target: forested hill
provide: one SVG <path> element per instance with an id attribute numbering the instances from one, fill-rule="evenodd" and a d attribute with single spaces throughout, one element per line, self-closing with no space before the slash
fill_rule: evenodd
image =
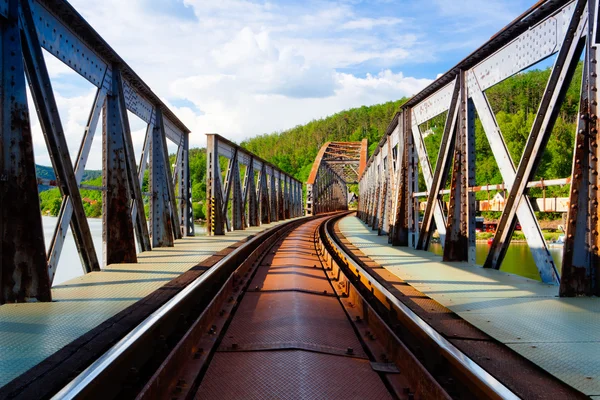
<path id="1" fill-rule="evenodd" d="M 352 109 L 281 132 L 261 135 L 242 142 L 241 145 L 305 182 L 319 149 L 326 141 L 358 141 L 366 137 L 369 141 L 369 155 L 377 145 L 393 116 L 405 99 L 383 104 Z M 496 116 L 514 163 L 518 164 L 550 73 L 550 69 L 527 71 L 510 78 L 485 91 Z M 580 62 L 566 97 L 537 174 L 538 178 L 562 178 L 570 175 L 582 72 Z M 476 179 L 478 185 L 502 183 L 502 179 L 481 124 L 478 118 L 476 124 Z M 437 159 L 445 118 L 444 114 L 420 126 L 433 167 Z M 549 189 L 556 194 L 565 194 L 567 188 Z"/>
<path id="2" fill-rule="evenodd" d="M 329 117 L 313 121 L 282 132 L 261 135 L 242 142 L 241 145 L 261 157 L 273 163 L 303 182 L 307 180 L 313 163 L 321 146 L 328 141 L 360 141 L 364 138 L 369 139 L 370 155 L 377 146 L 393 117 L 405 99 L 395 101 L 373 106 L 365 106 L 340 112 Z"/>

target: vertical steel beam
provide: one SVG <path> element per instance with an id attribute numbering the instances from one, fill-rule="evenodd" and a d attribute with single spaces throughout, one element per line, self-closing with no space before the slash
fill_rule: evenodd
<path id="1" fill-rule="evenodd" d="M 261 167 L 259 178 L 259 205 L 260 217 L 259 219 L 262 224 L 269 224 L 271 221 L 270 202 L 270 198 L 267 174 L 267 166 L 263 163 Z"/>
<path id="2" fill-rule="evenodd" d="M 221 174 L 219 160 L 217 136 L 209 134 L 207 137 L 207 212 L 207 230 L 209 234 L 220 235 L 224 235 L 225 217 L 222 213 L 223 197 L 223 192 L 221 182 Z"/>
<path id="3" fill-rule="evenodd" d="M 48 274 L 42 223 L 39 205 L 33 148 L 26 94 L 26 87 L 21 49 L 21 41 L 18 17 L 18 0 L 10 0 L 8 4 L 8 19 L 0 18 L 1 74 L 0 96 L 1 108 L 0 120 L 2 125 L 0 132 L 0 230 L 1 237 L 0 248 L 0 304 L 33 301 L 51 301 L 50 281 Z M 14 201 L 17 194 L 19 201 Z"/>
<path id="4" fill-rule="evenodd" d="M 175 239 L 181 239 L 182 235 L 178 213 L 174 186 L 173 183 L 172 166 L 170 162 L 170 158 L 168 152 L 167 142 L 167 138 L 165 133 L 164 124 L 163 125 L 162 131 L 163 133 L 162 137 L 163 143 L 163 151 L 165 160 L 164 164 L 166 167 L 167 192 L 169 201 L 168 205 L 169 207 L 169 214 L 171 219 L 173 235 Z"/>
<path id="5" fill-rule="evenodd" d="M 112 76 L 114 83 L 113 88 L 117 88 L 115 94 L 118 98 L 119 107 L 121 115 L 122 130 L 124 137 L 128 179 L 132 201 L 132 208 L 136 213 L 135 219 L 131 219 L 133 221 L 139 248 L 141 252 L 151 250 L 149 233 L 144 208 L 144 206 L 135 158 L 135 153 L 132 140 L 124 93 L 123 81 L 121 76 L 121 72 L 118 66 L 113 65 L 112 72 Z"/>
<path id="6" fill-rule="evenodd" d="M 418 199 L 413 196 L 414 193 L 418 192 L 418 160 L 415 148 L 415 144 L 412 129 L 412 109 L 407 107 L 404 111 L 405 115 L 405 132 L 407 139 L 406 145 L 407 147 L 408 173 L 408 191 L 407 195 L 408 209 L 408 231 L 409 239 L 408 246 L 415 248 L 416 246 L 417 235 L 419 230 L 419 214 Z"/>
<path id="7" fill-rule="evenodd" d="M 248 221 L 249 226 L 260 226 L 260 207 L 259 202 L 257 198 L 257 190 L 255 180 L 254 162 L 255 163 L 253 156 L 250 159 L 249 165 L 247 166 L 246 173 L 244 189 L 244 202 L 247 203 L 248 211 Z M 260 187 L 260 179 L 259 181 L 259 189 Z"/>
<path id="8" fill-rule="evenodd" d="M 229 190 L 232 190 L 232 225 L 234 230 L 244 230 L 244 214 L 241 183 L 240 174 L 238 150 L 236 148 L 234 157 L 230 161 L 230 165 L 231 177 Z"/>
<path id="9" fill-rule="evenodd" d="M 181 155 L 179 162 L 180 168 L 179 180 L 180 208 L 180 212 L 182 235 L 189 237 L 195 235 L 194 217 L 192 201 L 192 192 L 189 162 L 189 134 L 184 132 Z"/>
<path id="10" fill-rule="evenodd" d="M 270 190 L 268 191 L 269 195 L 270 215 L 270 222 L 274 222 L 278 221 L 277 216 L 277 194 L 276 189 L 275 172 L 273 168 L 269 167 L 271 169 L 271 173 L 269 177 Z"/>
<path id="11" fill-rule="evenodd" d="M 164 145 L 164 123 L 162 113 L 159 107 L 154 108 L 156 112 L 155 123 L 150 150 L 150 189 L 151 197 L 150 210 L 152 241 L 152 247 L 170 247 L 174 246 L 172 220 L 169 208 L 169 186 L 168 188 L 169 176 L 166 171 L 169 167 L 166 163 Z"/>
<path id="12" fill-rule="evenodd" d="M 527 192 L 527 184 L 535 174 L 556 119 L 560 110 L 559 106 L 562 102 L 572 78 L 585 42 L 582 38 L 583 29 L 587 20 L 587 15 L 583 15 L 588 0 L 578 0 L 574 12 L 553 68 L 537 114 L 519 164 L 511 189 L 487 258 L 484 267 L 499 269 L 511 239 L 516 222 L 515 216 L 518 206 L 522 201 Z M 558 270 L 550 256 L 550 265 L 537 265 L 542 280 L 547 283 L 559 282 Z"/>
<path id="13" fill-rule="evenodd" d="M 73 204 L 73 215 L 71 226 L 83 267 L 86 272 L 100 270 L 91 234 L 76 180 L 73 167 L 53 92 L 51 83 L 33 19 L 29 1 L 21 1 L 21 17 L 23 57 L 32 95 L 37 108 L 39 120 L 44 134 L 52 163 L 57 175 L 60 190 L 63 196 L 70 196 Z"/>
<path id="14" fill-rule="evenodd" d="M 410 122 L 408 114 L 405 110 L 401 116 L 403 122 L 402 128 L 399 132 L 400 137 L 399 139 L 396 181 L 396 192 L 394 196 L 395 206 L 394 225 L 392 231 L 392 245 L 399 246 L 409 246 L 409 209 L 412 199 L 409 194 L 409 141 L 411 136 L 406 130 L 406 126 L 410 126 Z"/>
<path id="15" fill-rule="evenodd" d="M 474 185 L 475 174 L 474 167 L 474 110 L 472 104 L 468 99 L 466 79 L 466 71 L 460 71 L 458 78 L 459 94 L 457 115 L 458 121 L 456 144 L 454 154 L 454 162 L 451 181 L 450 202 L 447 227 L 446 243 L 443 256 L 445 261 L 467 261 L 475 264 L 475 204 L 474 193 L 468 189 Z"/>
<path id="16" fill-rule="evenodd" d="M 112 79 L 112 93 L 107 96 L 103 112 L 103 185 L 106 189 L 103 193 L 102 199 L 103 203 L 103 248 L 105 265 L 120 263 L 136 263 L 137 259 L 133 225 L 131 217 L 131 208 L 130 185 L 128 180 L 127 159 L 127 152 L 124 137 L 122 115 L 119 102 L 117 80 Z"/>
<path id="17" fill-rule="evenodd" d="M 597 13 L 597 2 L 589 1 L 588 8 L 587 46 L 584 61 L 578 124 L 577 128 L 572 171 L 572 179 L 566 228 L 566 237 L 563 254 L 562 270 L 559 293 L 561 297 L 586 296 L 600 296 L 600 277 L 598 204 L 599 198 L 598 183 L 598 110 L 597 47 L 592 45 L 594 17 Z"/>

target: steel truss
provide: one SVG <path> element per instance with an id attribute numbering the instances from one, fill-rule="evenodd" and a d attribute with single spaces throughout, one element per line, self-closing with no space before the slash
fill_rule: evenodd
<path id="1" fill-rule="evenodd" d="M 475 111 L 479 117 L 491 148 L 509 194 L 492 246 L 484 267 L 499 269 L 509 244 L 518 218 L 542 280 L 547 283 L 560 283 L 560 296 L 600 295 L 598 218 L 597 119 L 597 51 L 594 43 L 586 44 L 597 19 L 597 0 L 578 0 L 569 2 L 546 0 L 538 3 L 460 63 L 402 106 L 361 176 L 359 217 L 383 234 L 388 234 L 392 244 L 427 249 L 433 232 L 436 227 L 444 247 L 444 260 L 475 262 L 475 192 L 484 189 L 475 185 L 475 148 L 474 131 Z M 584 49 L 584 67 L 576 144 L 571 178 L 556 180 L 557 184 L 571 183 L 570 207 L 561 277 L 551 256 L 527 194 L 529 188 L 539 186 L 540 182 L 533 182 L 538 165 L 555 123 L 560 107 Z M 521 160 L 514 165 L 485 93 L 486 89 L 554 54 L 556 59 Z M 419 126 L 446 111 L 447 116 L 436 166 L 431 166 Z M 428 196 L 423 221 L 419 224 L 418 199 L 424 195 Z M 418 193 L 418 166 L 420 166 L 428 193 Z M 442 203 L 442 193 L 451 195 L 447 216 Z M 447 176 L 451 170 L 450 190 L 445 190 Z M 541 185 L 550 185 L 552 181 L 543 181 Z"/>
<path id="2" fill-rule="evenodd" d="M 367 138 L 360 142 L 327 142 L 321 148 L 316 158 L 307 182 L 307 192 L 306 211 L 308 215 L 315 215 L 321 213 L 348 209 L 348 184 L 357 184 L 360 175 L 366 166 L 368 145 Z"/>
<path id="3" fill-rule="evenodd" d="M 79 189 L 98 123 L 102 116 L 103 166 L 103 185 L 94 189 L 103 191 L 103 242 L 104 264 L 137 262 L 136 237 L 139 251 L 148 251 L 153 247 L 173 245 L 173 239 L 194 234 L 188 162 L 188 130 L 122 59 L 118 56 L 69 3 L 63 0 L 0 0 L 2 69 L 1 86 L 2 116 L 0 171 L 0 230 L 1 238 L 0 259 L 0 303 L 52 300 L 50 291 L 69 225 L 72 230 L 85 273 L 99 271 L 100 267 L 85 214 Z M 53 55 L 96 87 L 97 92 L 74 166 L 71 160 L 42 49 Z M 56 228 L 47 253 L 43 234 L 27 102 L 25 76 L 31 91 L 57 180 L 51 183 L 59 188 L 63 197 Z M 136 164 L 127 110 L 149 124 L 140 163 Z M 147 168 L 151 173 L 150 186 L 151 222 L 149 231 L 145 215 L 141 184 Z M 171 177 L 171 169 L 166 144 L 167 138 L 178 145 L 175 175 Z M 175 197 L 174 187 L 179 189 L 179 198 Z"/>
<path id="4" fill-rule="evenodd" d="M 207 134 L 207 228 L 209 233 L 215 235 L 224 235 L 226 231 L 241 230 L 251 226 L 255 226 L 302 216 L 302 183 L 282 171 L 276 167 L 234 143 L 216 134 Z M 221 157 L 227 159 L 226 171 L 221 170 Z M 241 176 L 242 169 L 245 170 Z"/>

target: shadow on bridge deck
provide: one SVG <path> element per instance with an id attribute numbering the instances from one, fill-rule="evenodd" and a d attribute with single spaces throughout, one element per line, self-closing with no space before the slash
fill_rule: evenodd
<path id="1" fill-rule="evenodd" d="M 393 247 L 387 243 L 387 236 L 380 236 L 354 216 L 343 218 L 338 227 L 349 241 L 371 259 L 402 280 L 449 309 L 473 325 L 533 362 L 569 385 L 590 396 L 600 396 L 600 309 L 600 298 L 558 298 L 558 287 L 504 272 L 461 263 L 443 263 L 441 257 L 428 252 L 404 247 Z"/>

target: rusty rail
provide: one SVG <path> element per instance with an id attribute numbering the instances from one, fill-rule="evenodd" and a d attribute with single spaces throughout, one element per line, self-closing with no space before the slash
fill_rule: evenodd
<path id="1" fill-rule="evenodd" d="M 258 395 L 275 398 L 282 393 L 292 397 L 302 394 L 339 398 L 351 392 L 362 398 L 445 399 L 467 396 L 494 398 L 517 398 L 514 394 L 452 345 L 372 278 L 337 244 L 331 232 L 332 222 L 348 213 L 336 213 L 289 222 L 256 237 L 214 266 L 137 327 L 57 394 L 54 398 L 160 398 L 183 399 L 195 397 L 224 398 Z M 397 324 L 423 338 L 452 365 L 452 376 L 462 376 L 466 383 L 447 385 L 427 364 L 427 355 L 416 352 L 396 334 Z M 391 325 L 388 319 L 390 309 L 396 313 L 398 319 Z M 152 343 L 158 337 L 164 348 Z M 298 371 L 303 371 L 303 378 L 298 380 Z M 181 319 L 188 321 L 182 330 Z M 206 300 L 198 305 L 198 296 Z M 348 374 L 355 378 L 349 381 Z"/>

